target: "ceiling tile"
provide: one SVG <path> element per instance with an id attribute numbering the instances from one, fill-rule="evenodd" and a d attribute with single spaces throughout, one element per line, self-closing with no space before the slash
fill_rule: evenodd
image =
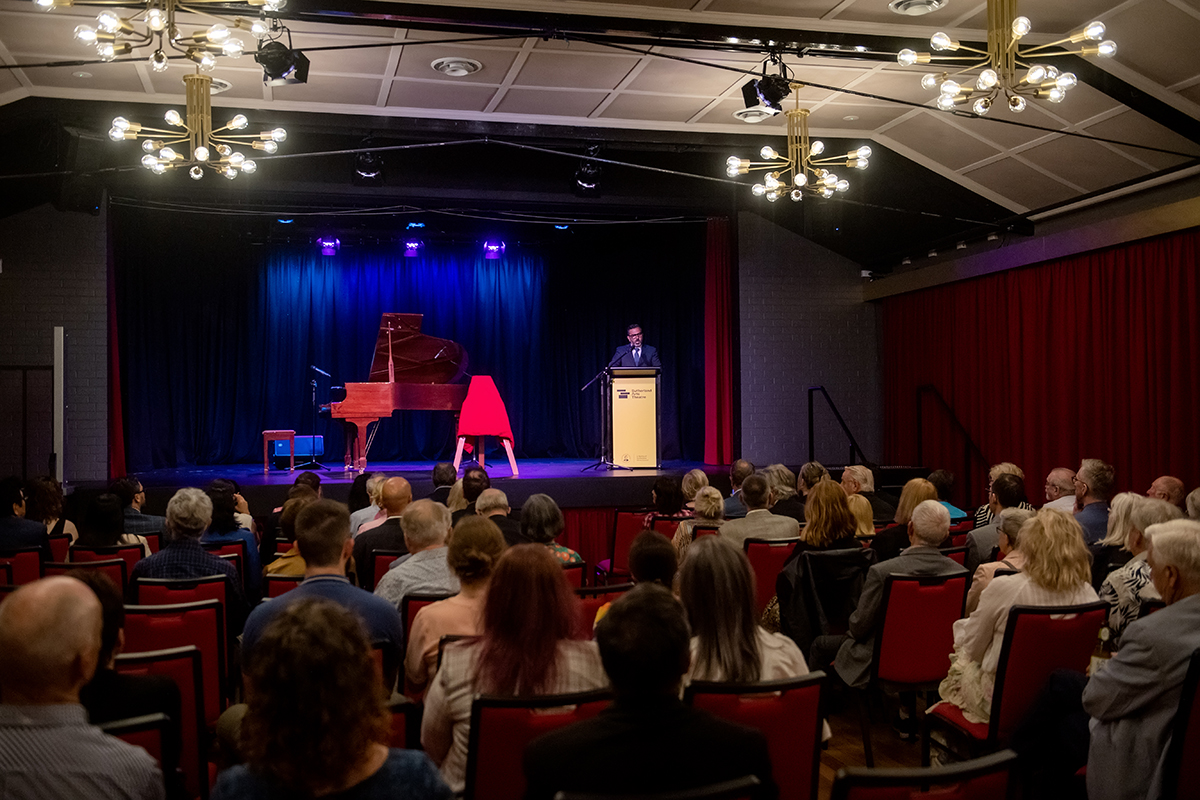
<path id="1" fill-rule="evenodd" d="M 674 97 L 658 95 L 643 95 L 622 93 L 601 113 L 601 117 L 623 119 L 642 119 L 664 121 L 684 122 L 696 115 L 709 102 L 701 98 Z"/>
<path id="2" fill-rule="evenodd" d="M 4 93 L 21 88 L 20 82 L 7 70 L 0 73 L 0 93 Z"/>
<path id="3" fill-rule="evenodd" d="M 1069 91 L 1063 101 L 1057 104 L 1039 103 L 1040 109 L 1050 115 L 1061 118 L 1072 124 L 1077 124 L 1118 107 L 1120 103 L 1102 92 L 1084 83 L 1080 83 Z"/>
<path id="4" fill-rule="evenodd" d="M 1178 94 L 1182 97 L 1200 106 L 1200 82 L 1189 87 L 1179 90 Z"/>
<path id="5" fill-rule="evenodd" d="M 504 96 L 495 109 L 496 112 L 540 115 L 588 117 L 609 94 L 602 91 L 557 91 L 542 89 L 514 88 L 507 89 Z"/>
<path id="6" fill-rule="evenodd" d="M 1107 13 L 1119 3 L 1115 0 L 1073 0 L 1066 2 L 1059 0 L 1021 0 L 1020 13 L 1030 19 L 1032 26 L 1032 34 L 1066 34 L 1080 28 L 1095 19 L 1107 22 Z"/>
<path id="7" fill-rule="evenodd" d="M 1085 132 L 1093 135 L 1115 140 L 1149 145 L 1155 147 L 1193 154 L 1200 158 L 1200 145 L 1133 111 L 1128 111 L 1112 118 L 1088 127 Z M 1116 146 L 1123 151 L 1157 169 L 1164 169 L 1185 162 L 1186 158 L 1136 148 Z"/>
<path id="8" fill-rule="evenodd" d="M 361 105 L 376 105 L 381 87 L 381 79 L 353 78 L 310 74 L 307 84 L 279 86 L 273 88 L 273 97 L 279 100 L 322 103 Z"/>
<path id="9" fill-rule="evenodd" d="M 839 99 L 818 109 L 810 119 L 810 126 L 824 128 L 845 128 L 865 130 L 873 130 L 898 118 L 907 113 L 908 109 L 895 104 L 883 105 L 861 105 L 850 102 L 845 102 L 841 99 L 849 96 L 843 95 Z M 845 119 L 849 116 L 858 119 Z"/>
<path id="10" fill-rule="evenodd" d="M 547 51 L 535 51 L 530 53 L 515 79 L 513 84 L 523 86 L 568 87 L 583 89 L 613 89 L 624 79 L 639 60 L 636 56 L 613 56 Z"/>
<path id="11" fill-rule="evenodd" d="M 1200 19 L 1190 15 L 1163 0 L 1144 0 L 1105 21 L 1108 26 L 1107 36 L 1117 42 L 1118 49 L 1115 60 L 1164 85 L 1171 85 L 1200 73 L 1200 60 L 1195 57 L 1196 42 L 1200 37 Z"/>
<path id="12" fill-rule="evenodd" d="M 705 9 L 710 12 L 730 12 L 744 14 L 753 14 L 773 16 L 819 18 L 825 15 L 839 4 L 839 0 L 715 0 Z"/>
<path id="13" fill-rule="evenodd" d="M 946 3 L 942 8 L 928 14 L 917 16 L 902 15 L 890 10 L 887 3 L 876 0 L 858 0 L 831 19 L 839 21 L 845 20 L 882 23 L 891 26 L 947 26 L 963 13 L 962 5 L 958 3 Z"/>
<path id="14" fill-rule="evenodd" d="M 462 45 L 414 46 L 410 45 L 403 48 L 395 77 L 439 80 L 450 83 L 484 83 L 500 85 L 516 57 L 516 51 L 489 49 Z M 477 73 L 456 78 L 441 75 L 429 65 L 437 59 L 454 56 L 472 59 L 483 63 L 483 68 Z"/>
<path id="15" fill-rule="evenodd" d="M 877 95 L 884 98 L 922 104 L 930 104 L 937 99 L 937 91 L 928 91 L 921 87 L 921 80 L 926 71 L 915 67 L 911 69 L 887 69 L 872 73 L 863 81 L 852 88 L 856 91 Z"/>
<path id="16" fill-rule="evenodd" d="M 328 73 L 380 74 L 386 69 L 391 47 L 371 47 L 366 49 L 323 51 L 313 52 L 308 54 L 313 70 Z M 313 47 L 343 46 L 365 43 L 356 37 L 335 37 L 306 35 L 293 37 L 294 48 L 302 50 Z M 399 47 L 400 43 L 396 42 L 395 46 Z"/>
<path id="17" fill-rule="evenodd" d="M 1126 158 L 1094 142 L 1079 138 L 1064 136 L 1021 152 L 1021 157 L 1089 191 L 1100 190 L 1121 182 L 1144 176 L 1149 172 Z"/>
<path id="18" fill-rule="evenodd" d="M 405 107 L 443 109 L 481 112 L 488 104 L 496 92 L 496 87 L 433 81 L 402 81 L 398 80 L 393 82 L 386 104 L 390 107 Z"/>
<path id="19" fill-rule="evenodd" d="M 605 45 L 570 39 L 535 39 L 534 50 L 562 50 L 587 53 L 614 53 L 614 48 Z"/>
<path id="20" fill-rule="evenodd" d="M 952 170 L 957 170 L 998 153 L 998 149 L 942 121 L 938 113 L 925 111 L 888 129 L 885 135 Z"/>
<path id="21" fill-rule="evenodd" d="M 725 91 L 743 84 L 749 78 L 729 71 L 670 60 L 654 59 L 647 64 L 628 86 L 631 90 L 687 95 L 714 97 L 722 95 Z"/>
<path id="22" fill-rule="evenodd" d="M 1029 209 L 1036 209 L 1070 199 L 1077 195 L 1074 190 L 1026 165 L 1011 158 L 1007 158 L 966 173 L 965 177 Z"/>
<path id="23" fill-rule="evenodd" d="M 619 5 L 631 5 L 655 8 L 666 8 L 684 10 L 690 9 L 694 4 L 694 0 L 606 0 L 607 3 L 611 3 Z"/>
<path id="24" fill-rule="evenodd" d="M 1045 131 L 1025 127 L 1021 125 L 1031 125 L 1054 130 L 1062 130 L 1062 124 L 1041 112 L 1036 104 L 1031 104 L 1022 114 L 1014 114 L 1002 108 L 994 109 L 986 118 L 957 116 L 953 119 L 955 124 L 997 145 L 1003 149 L 1018 147 L 1052 134 Z M 1008 121 L 1021 124 L 1006 124 Z"/>
<path id="25" fill-rule="evenodd" d="M 95 48 L 76 41 L 73 37 L 75 26 L 82 24 L 95 25 L 95 13 L 60 15 L 57 8 L 54 13 L 29 13 L 7 14 L 0 16 L 0 36 L 13 56 L 38 55 L 83 59 L 95 57 Z"/>
<path id="26" fill-rule="evenodd" d="M 218 96 L 223 98 L 262 99 L 263 95 L 262 71 L 251 60 L 250 64 L 255 70 L 235 70 L 223 65 L 209 74 L 215 79 L 227 81 L 232 87 Z M 151 82 L 155 93 L 180 96 L 184 94 L 183 76 L 194 73 L 194 68 L 183 63 L 172 62 L 166 72 L 160 73 L 149 72 Z M 240 66 L 245 63 L 244 59 L 237 62 Z"/>
<path id="27" fill-rule="evenodd" d="M 46 86 L 91 91 L 101 90 L 144 93 L 144 88 L 133 64 L 125 63 L 93 64 L 73 69 L 38 67 L 27 67 L 22 70 L 35 86 Z M 73 77 L 74 71 L 83 71 L 91 73 L 92 77 L 87 79 Z"/>
<path id="28" fill-rule="evenodd" d="M 774 128 L 781 129 L 785 127 L 786 119 L 785 115 L 779 114 L 758 123 L 749 124 L 741 122 L 732 116 L 735 111 L 745 108 L 744 102 L 740 99 L 727 99 L 720 102 L 697 121 L 708 124 L 733 124 L 744 125 L 747 132 L 753 132 L 754 129 L 767 130 Z M 783 135 L 783 130 L 773 130 L 768 135 Z"/>

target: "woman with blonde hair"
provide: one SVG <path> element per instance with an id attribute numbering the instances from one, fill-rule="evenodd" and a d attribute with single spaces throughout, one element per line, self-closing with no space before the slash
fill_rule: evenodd
<path id="1" fill-rule="evenodd" d="M 695 497 L 700 489 L 709 486 L 708 475 L 699 469 L 693 469 L 684 476 L 681 482 L 681 489 L 684 501 L 684 507 L 688 509 L 693 509 Z"/>
<path id="2" fill-rule="evenodd" d="M 846 495 L 839 485 L 831 480 L 822 480 L 811 490 L 806 503 L 806 513 L 807 523 L 801 531 L 801 540 L 794 549 L 792 559 L 805 550 L 827 550 L 856 548 L 860 546 L 855 538 L 857 523 L 850 509 Z"/>
<path id="3" fill-rule="evenodd" d="M 988 493 L 990 493 L 992 484 L 1001 474 L 1012 474 L 1024 481 L 1025 476 L 1023 470 L 1012 462 L 1001 462 L 992 466 L 989 471 Z M 989 504 L 986 502 L 977 509 L 974 515 L 975 523 L 974 528 L 980 528 L 989 524 L 995 520 L 995 516 L 992 512 Z M 1033 506 L 1026 501 L 1022 501 L 1018 507 L 1024 510 L 1033 511 Z"/>
<path id="4" fill-rule="evenodd" d="M 1092 585 L 1098 591 L 1109 573 L 1127 564 L 1133 556 L 1127 545 L 1130 537 L 1134 511 L 1142 502 L 1151 499 L 1133 492 L 1122 492 L 1112 498 L 1106 526 L 1106 536 L 1100 541 L 1088 547 L 1093 557 L 1092 568 Z"/>
<path id="5" fill-rule="evenodd" d="M 672 543 L 675 547 L 680 561 L 694 540 L 694 534 L 696 526 L 714 528 L 718 528 L 724 519 L 724 500 L 719 490 L 711 486 L 704 486 L 696 493 L 694 503 L 694 517 L 681 521 L 672 539 Z"/>
<path id="6" fill-rule="evenodd" d="M 452 486 L 446 501 L 446 505 L 452 513 L 465 509 L 469 506 L 464 496 L 463 483 L 461 477 Z"/>
<path id="7" fill-rule="evenodd" d="M 1079 523 L 1067 513 L 1051 509 L 1043 509 L 1019 528 L 1019 543 L 1026 560 L 1022 572 L 993 579 L 981 594 L 978 608 L 967 618 L 953 623 L 954 645 L 949 673 L 938 688 L 943 701 L 959 707 L 968 721 L 983 724 L 989 723 L 992 696 L 1009 610 L 1014 606 L 1069 606 L 1097 601 L 1097 595 L 1090 583 L 1090 559 Z"/>
<path id="8" fill-rule="evenodd" d="M 929 480 L 921 478 L 914 478 L 905 484 L 893 520 L 894 524 L 883 529 L 875 537 L 871 544 L 872 549 L 876 550 L 879 562 L 896 557 L 909 546 L 908 524 L 911 519 L 913 510 L 924 500 L 938 500 L 937 489 Z"/>
<path id="9" fill-rule="evenodd" d="M 873 538 L 876 532 L 874 526 L 872 509 L 868 500 L 860 494 L 854 494 L 847 498 L 848 505 L 856 522 L 856 538 Z"/>

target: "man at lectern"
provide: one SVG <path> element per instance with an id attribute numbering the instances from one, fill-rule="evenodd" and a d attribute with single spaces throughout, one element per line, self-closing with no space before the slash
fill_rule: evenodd
<path id="1" fill-rule="evenodd" d="M 662 367 L 661 361 L 655 347 L 643 344 L 643 336 L 642 327 L 637 323 L 633 323 L 627 326 L 627 337 L 629 344 L 618 347 L 608 366 L 635 367 L 641 366 L 650 367 Z"/>

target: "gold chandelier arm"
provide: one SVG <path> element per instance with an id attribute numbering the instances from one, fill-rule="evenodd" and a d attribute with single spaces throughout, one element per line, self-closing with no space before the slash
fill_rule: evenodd
<path id="1" fill-rule="evenodd" d="M 933 55 L 929 63 L 961 62 L 969 61 L 976 65 L 988 64 L 987 54 L 980 51 L 974 51 L 977 55 L 947 56 L 949 55 Z M 985 56 L 981 61 L 980 55 Z"/>

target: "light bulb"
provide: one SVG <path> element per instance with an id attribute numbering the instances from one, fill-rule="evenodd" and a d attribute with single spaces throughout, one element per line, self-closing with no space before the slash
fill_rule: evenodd
<path id="1" fill-rule="evenodd" d="M 836 191 L 840 192 L 844 192 L 848 190 L 849 186 L 849 182 L 844 179 L 838 181 L 835 187 Z"/>
<path id="2" fill-rule="evenodd" d="M 834 187 L 837 185 L 838 179 L 836 175 L 830 173 L 825 176 L 823 180 L 823 184 L 827 187 Z"/>
<path id="3" fill-rule="evenodd" d="M 941 80 L 941 76 L 935 73 L 926 73 L 921 80 L 921 85 L 924 89 L 929 90 L 936 88 Z"/>
<path id="4" fill-rule="evenodd" d="M 170 125 L 182 127 L 184 123 L 180 114 L 176 110 L 172 109 L 166 112 L 164 116 L 165 121 Z"/>
<path id="5" fill-rule="evenodd" d="M 1027 105 L 1027 101 L 1023 96 L 1015 95 L 1009 98 L 1009 106 L 1011 111 L 1015 113 L 1019 113 L 1024 111 Z"/>
<path id="6" fill-rule="evenodd" d="M 238 130 L 245 129 L 248 125 L 248 120 L 244 115 L 240 114 L 234 116 L 228 124 L 228 128 Z"/>
<path id="7" fill-rule="evenodd" d="M 961 88 L 959 84 L 952 80 L 946 80 L 941 84 L 940 91 L 943 96 L 954 97 L 959 93 Z"/>
<path id="8" fill-rule="evenodd" d="M 263 143 L 262 144 L 261 149 L 270 154 L 274 154 L 278 151 L 278 146 L 276 142 L 272 141 L 268 141 Z"/>
<path id="9" fill-rule="evenodd" d="M 158 163 L 158 159 L 151 154 L 147 154 L 142 157 L 141 162 L 142 166 L 147 169 L 151 169 Z"/>
<path id="10" fill-rule="evenodd" d="M 1056 80 L 1056 86 L 1064 91 L 1064 92 L 1077 85 L 1078 81 L 1077 76 L 1073 73 L 1069 72 L 1061 73 Z"/>
<path id="11" fill-rule="evenodd" d="M 736 167 L 740 166 L 741 159 L 736 156 L 730 156 L 726 162 L 727 166 L 732 167 Z"/>
<path id="12" fill-rule="evenodd" d="M 35 0 L 35 4 L 39 7 L 47 10 L 53 8 L 54 4 L 54 0 Z"/>
<path id="13" fill-rule="evenodd" d="M 856 152 L 857 158 L 862 159 L 866 159 L 870 157 L 873 153 L 872 149 L 868 146 L 863 145 Z"/>
<path id="14" fill-rule="evenodd" d="M 833 196 L 834 192 L 834 189 L 826 187 L 821 193 L 823 197 L 827 199 Z"/>
<path id="15" fill-rule="evenodd" d="M 151 168 L 154 173 L 159 175 L 164 174 L 167 170 L 166 165 L 161 162 L 156 162 Z"/>
<path id="16" fill-rule="evenodd" d="M 169 66 L 169 59 L 163 50 L 159 49 L 154 52 L 150 59 L 150 64 L 153 71 L 159 73 L 165 72 Z"/>
<path id="17" fill-rule="evenodd" d="M 915 51 L 906 48 L 901 50 L 897 55 L 897 59 L 898 63 L 904 66 L 911 66 L 917 62 L 917 54 Z"/>
<path id="18" fill-rule="evenodd" d="M 727 166 L 727 176 L 732 177 L 737 177 L 741 174 L 739 168 L 735 165 Z"/>
<path id="19" fill-rule="evenodd" d="M 808 179 L 806 174 L 802 172 L 798 172 L 794 177 L 793 182 L 797 187 L 804 187 L 808 183 Z"/>
<path id="20" fill-rule="evenodd" d="M 810 143 L 810 156 L 818 156 L 824 153 L 825 147 L 824 142 L 817 140 Z"/>
<path id="21" fill-rule="evenodd" d="M 113 127 L 122 131 L 128 130 L 130 128 L 130 124 L 128 120 L 122 116 L 118 116 L 113 119 L 112 123 Z"/>
<path id="22" fill-rule="evenodd" d="M 1013 20 L 1011 28 L 1012 34 L 1015 39 L 1019 39 L 1028 34 L 1032 28 L 1031 22 L 1027 17 L 1019 16 Z"/>
<path id="23" fill-rule="evenodd" d="M 272 11 L 278 11 L 286 7 L 287 0 L 266 0 L 265 5 L 265 9 Z"/>
<path id="24" fill-rule="evenodd" d="M 224 144 L 218 144 L 215 148 L 218 154 L 222 157 L 228 157 L 232 151 L 230 147 Z"/>
<path id="25" fill-rule="evenodd" d="M 200 57 L 198 63 L 198 67 L 201 72 L 205 72 L 212 71 L 216 65 L 216 61 L 212 54 L 205 52 Z"/>
<path id="26" fill-rule="evenodd" d="M 853 168 L 860 170 L 865 170 L 869 165 L 868 159 L 864 158 L 860 158 L 852 164 Z"/>
<path id="27" fill-rule="evenodd" d="M 1048 90 L 1046 97 L 1049 102 L 1054 103 L 1061 103 L 1065 98 L 1065 91 L 1056 86 Z"/>
<path id="28" fill-rule="evenodd" d="M 119 142 L 124 141 L 125 137 L 125 131 L 122 129 L 114 125 L 109 132 L 110 139 Z"/>
<path id="29" fill-rule="evenodd" d="M 257 166 L 255 160 L 247 159 L 242 162 L 241 171 L 245 174 L 252 174 L 256 172 Z"/>
<path id="30" fill-rule="evenodd" d="M 762 184 L 756 184 L 752 186 L 752 193 L 756 196 L 763 196 L 766 192 L 766 187 Z"/>
<path id="31" fill-rule="evenodd" d="M 200 166 L 196 165 L 190 168 L 189 172 L 189 176 L 194 180 L 198 180 L 203 179 L 204 171 Z"/>
<path id="32" fill-rule="evenodd" d="M 165 14 L 162 9 L 156 8 L 152 8 L 146 13 L 145 21 L 149 28 L 155 31 L 162 31 L 167 26 L 167 19 Z"/>
<path id="33" fill-rule="evenodd" d="M 940 110 L 947 111 L 953 110 L 954 106 L 954 98 L 945 94 L 941 94 L 936 101 L 936 105 Z"/>
<path id="34" fill-rule="evenodd" d="M 208 28 L 205 35 L 208 41 L 218 43 L 223 41 L 229 37 L 230 33 L 228 28 L 224 24 L 216 23 Z"/>
<path id="35" fill-rule="evenodd" d="M 1030 68 L 1026 74 L 1024 81 L 1029 84 L 1039 84 L 1046 78 L 1046 70 L 1044 66 L 1040 65 L 1035 65 Z"/>
<path id="36" fill-rule="evenodd" d="M 959 43 L 943 32 L 937 32 L 931 37 L 930 42 L 932 48 L 941 51 L 953 51 L 958 49 Z"/>
<path id="37" fill-rule="evenodd" d="M 141 146 L 144 152 L 150 153 L 158 149 L 161 145 L 152 140 L 147 139 L 143 141 Z"/>
<path id="38" fill-rule="evenodd" d="M 1116 42 L 1110 40 L 1101 41 L 1098 47 L 1098 54 L 1100 57 L 1109 58 L 1115 55 L 1117 48 Z"/>
<path id="39" fill-rule="evenodd" d="M 270 132 L 271 139 L 276 143 L 280 143 L 286 140 L 287 136 L 286 130 L 281 127 L 277 127 Z"/>
<path id="40" fill-rule="evenodd" d="M 770 146 L 765 146 L 759 151 L 762 158 L 770 160 L 779 158 L 779 154 Z"/>
<path id="41" fill-rule="evenodd" d="M 103 30 L 112 33 L 119 31 L 123 25 L 120 17 L 112 11 L 104 11 L 99 14 L 97 18 L 97 24 Z"/>
<path id="42" fill-rule="evenodd" d="M 245 159 L 244 155 L 238 152 L 233 152 L 229 157 L 229 164 L 235 167 L 239 167 L 243 163 Z"/>
<path id="43" fill-rule="evenodd" d="M 1084 38 L 1094 41 L 1098 41 L 1104 38 L 1106 30 L 1105 24 L 1097 20 L 1087 24 L 1084 29 Z"/>
<path id="44" fill-rule="evenodd" d="M 1046 73 L 1046 80 L 1052 81 L 1056 80 L 1059 74 L 1058 68 L 1052 65 L 1045 65 Z"/>
<path id="45" fill-rule="evenodd" d="M 800 202 L 803 198 L 803 192 L 799 189 L 793 189 L 790 194 L 791 199 L 795 202 Z"/>
<path id="46" fill-rule="evenodd" d="M 97 39 L 97 32 L 89 26 L 85 25 L 79 25 L 74 30 L 74 38 L 79 41 L 86 44 L 94 44 Z"/>
<path id="47" fill-rule="evenodd" d="M 776 176 L 772 174 L 765 176 L 764 183 L 768 190 L 772 190 L 776 189 L 780 186 L 780 182 Z"/>
<path id="48" fill-rule="evenodd" d="M 244 47 L 244 43 L 241 39 L 235 38 L 231 38 L 222 43 L 222 51 L 225 56 L 235 59 L 242 57 Z"/>
<path id="49" fill-rule="evenodd" d="M 196 161 L 204 162 L 208 160 L 210 156 L 210 153 L 207 147 L 202 145 L 197 147 L 196 147 L 193 154 Z"/>
<path id="50" fill-rule="evenodd" d="M 976 115 L 983 116 L 987 114 L 992 104 L 990 98 L 978 98 L 973 104 L 972 109 Z"/>
<path id="51" fill-rule="evenodd" d="M 779 193 L 772 191 L 766 194 L 767 200 L 771 202 L 776 202 L 779 198 Z"/>
<path id="52" fill-rule="evenodd" d="M 160 159 L 168 162 L 174 160 L 178 155 L 171 147 L 163 147 L 159 152 L 159 157 Z"/>
<path id="53" fill-rule="evenodd" d="M 232 180 L 236 178 L 238 174 L 238 170 L 237 170 L 232 167 L 226 167 L 222 173 L 227 179 Z"/>
<path id="54" fill-rule="evenodd" d="M 260 40 L 265 38 L 270 35 L 270 27 L 264 20 L 255 20 L 252 24 L 250 30 L 251 35 Z"/>
<path id="55" fill-rule="evenodd" d="M 982 71 L 979 76 L 977 82 L 977 88 L 983 90 L 987 90 L 996 86 L 999 80 L 998 73 L 993 69 L 989 68 Z"/>

